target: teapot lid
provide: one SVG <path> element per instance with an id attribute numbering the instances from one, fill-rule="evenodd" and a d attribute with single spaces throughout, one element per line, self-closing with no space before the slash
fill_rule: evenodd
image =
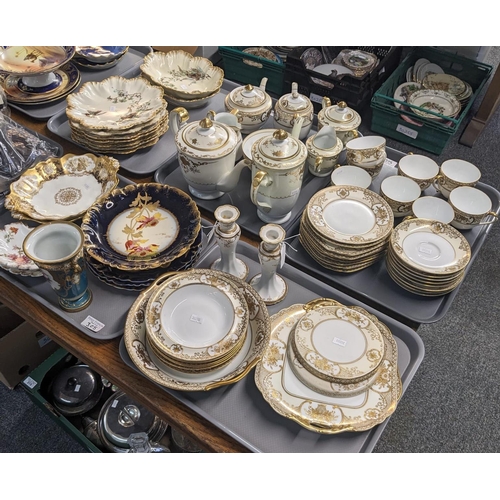
<path id="1" fill-rule="evenodd" d="M 206 117 L 198 122 L 194 122 L 183 127 L 176 136 L 177 147 L 182 151 L 191 156 L 198 158 L 210 159 L 224 157 L 236 149 L 238 139 L 236 134 L 229 126 Z"/>
<path id="2" fill-rule="evenodd" d="M 324 110 L 325 117 L 335 126 L 339 125 L 343 127 L 344 126 L 349 125 L 353 127 L 353 128 L 359 125 L 361 121 L 360 115 L 356 111 L 351 108 L 349 108 L 345 102 L 342 101 L 337 104 L 332 106 L 327 106 Z"/>
<path id="3" fill-rule="evenodd" d="M 250 84 L 243 86 L 239 87 L 230 92 L 228 97 L 234 106 L 241 108 L 255 108 L 259 107 L 267 101 L 268 97 L 267 93 L 260 88 L 259 87 L 255 87 Z"/>
<path id="4" fill-rule="evenodd" d="M 304 144 L 300 141 L 296 139 L 284 130 L 280 129 L 276 129 L 270 134 L 256 141 L 252 147 L 252 158 L 258 168 L 277 168 L 281 170 L 286 170 L 298 166 L 305 161 L 307 154 L 307 150 Z"/>
<path id="5" fill-rule="evenodd" d="M 298 92 L 298 84 L 294 82 L 292 85 L 292 92 L 288 94 L 283 95 L 278 101 L 279 106 L 290 111 L 296 112 L 300 111 L 307 110 L 311 107 L 312 103 L 308 97 Z"/>

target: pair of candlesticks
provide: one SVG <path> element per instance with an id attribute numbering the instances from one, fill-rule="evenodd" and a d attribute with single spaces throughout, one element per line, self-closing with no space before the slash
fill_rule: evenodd
<path id="1" fill-rule="evenodd" d="M 267 305 L 275 304 L 283 300 L 287 293 L 287 285 L 285 281 L 276 271 L 283 265 L 284 255 L 284 242 L 286 231 L 278 224 L 265 224 L 258 233 L 262 241 L 259 245 L 259 259 L 261 266 L 261 272 L 250 279 L 249 284 L 256 290 Z M 221 205 L 214 212 L 216 222 L 214 226 L 213 233 L 220 250 L 220 258 L 213 262 L 210 268 L 228 273 L 244 280 L 248 278 L 249 270 L 247 264 L 236 255 L 236 248 L 241 235 L 241 228 L 236 222 L 240 215 L 239 209 L 231 205 Z"/>

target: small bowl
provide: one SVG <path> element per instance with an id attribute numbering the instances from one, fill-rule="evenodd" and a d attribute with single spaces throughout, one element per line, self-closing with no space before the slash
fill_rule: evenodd
<path id="1" fill-rule="evenodd" d="M 412 214 L 412 203 L 419 198 L 422 193 L 418 184 L 410 178 L 396 175 L 384 178 L 380 186 L 380 195 L 388 202 L 392 209 L 395 217 L 404 217 Z"/>
<path id="2" fill-rule="evenodd" d="M 340 166 L 333 171 L 331 175 L 331 181 L 332 185 L 340 186 L 341 185 L 351 185 L 367 189 L 371 184 L 372 178 L 366 170 L 360 167 L 347 165 L 345 166 Z"/>
<path id="3" fill-rule="evenodd" d="M 423 196 L 414 201 L 412 205 L 412 211 L 416 218 L 435 220 L 447 224 L 451 223 L 454 217 L 454 211 L 450 204 L 443 199 L 432 196 Z"/>

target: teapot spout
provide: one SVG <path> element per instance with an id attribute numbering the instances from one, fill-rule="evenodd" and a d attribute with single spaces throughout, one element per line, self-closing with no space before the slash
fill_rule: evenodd
<path id="1" fill-rule="evenodd" d="M 304 118 L 303 116 L 298 116 L 297 113 L 294 117 L 294 122 L 291 134 L 293 138 L 298 139 L 299 139 L 300 134 Z"/>
<path id="2" fill-rule="evenodd" d="M 217 190 L 224 192 L 229 192 L 233 190 L 236 186 L 239 180 L 242 169 L 248 166 L 244 159 L 235 164 L 233 169 L 224 175 L 219 181 L 216 187 Z"/>

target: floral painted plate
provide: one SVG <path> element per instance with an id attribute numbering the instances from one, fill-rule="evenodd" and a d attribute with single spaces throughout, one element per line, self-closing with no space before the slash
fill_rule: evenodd
<path id="1" fill-rule="evenodd" d="M 166 266 L 174 260 L 188 252 L 199 233 L 201 226 L 200 212 L 191 197 L 181 190 L 171 186 L 152 183 L 145 183 L 127 186 L 122 189 L 116 189 L 106 198 L 89 209 L 83 218 L 82 227 L 85 237 L 84 248 L 92 258 L 113 268 L 129 271 L 139 271 Z"/>
<path id="2" fill-rule="evenodd" d="M 421 89 L 421 85 L 419 83 L 411 82 L 405 82 L 398 86 L 394 94 L 394 99 L 401 101 L 407 102 L 410 95 L 414 92 Z M 398 109 L 400 109 L 402 105 L 398 102 L 394 102 L 394 106 Z"/>
<path id="3" fill-rule="evenodd" d="M 23 253 L 23 243 L 25 238 L 33 229 L 20 222 L 16 222 L 4 226 L 0 231 L 0 267 L 13 274 L 32 277 L 39 277 L 43 276 L 38 266 Z"/>
<path id="4" fill-rule="evenodd" d="M 89 153 L 84 155 L 68 154 L 60 158 L 53 158 L 40 162 L 24 172 L 19 179 L 11 184 L 10 191 L 5 200 L 5 207 L 12 211 L 14 217 L 26 218 L 43 222 L 47 221 L 62 220 L 69 221 L 79 219 L 91 205 L 104 199 L 119 184 L 117 175 L 120 164 L 116 159 L 105 156 L 98 157 Z"/>
<path id="5" fill-rule="evenodd" d="M 192 99 L 206 97 L 218 91 L 222 85 L 224 77 L 224 73 L 222 69 L 213 65 L 210 60 L 202 57 L 195 57 L 188 53 L 180 50 L 175 50 L 167 53 L 159 52 L 152 52 L 145 57 L 140 69 L 152 81 L 163 88 L 167 94 L 180 99 Z"/>
<path id="6" fill-rule="evenodd" d="M 429 90 L 425 89 L 413 92 L 408 98 L 408 103 L 414 106 L 418 106 L 418 108 L 411 108 L 414 113 L 423 117 L 435 120 L 441 120 L 444 118 L 425 112 L 425 110 L 429 110 L 438 113 L 444 117 L 453 117 L 457 115 L 461 108 L 460 102 L 452 95 L 446 92 L 439 90 Z"/>
<path id="7" fill-rule="evenodd" d="M 75 46 L 0 46 L 0 71 L 5 72 L 11 75 L 26 76 L 30 77 L 36 75 L 40 75 L 52 72 L 67 63 L 75 54 Z"/>

